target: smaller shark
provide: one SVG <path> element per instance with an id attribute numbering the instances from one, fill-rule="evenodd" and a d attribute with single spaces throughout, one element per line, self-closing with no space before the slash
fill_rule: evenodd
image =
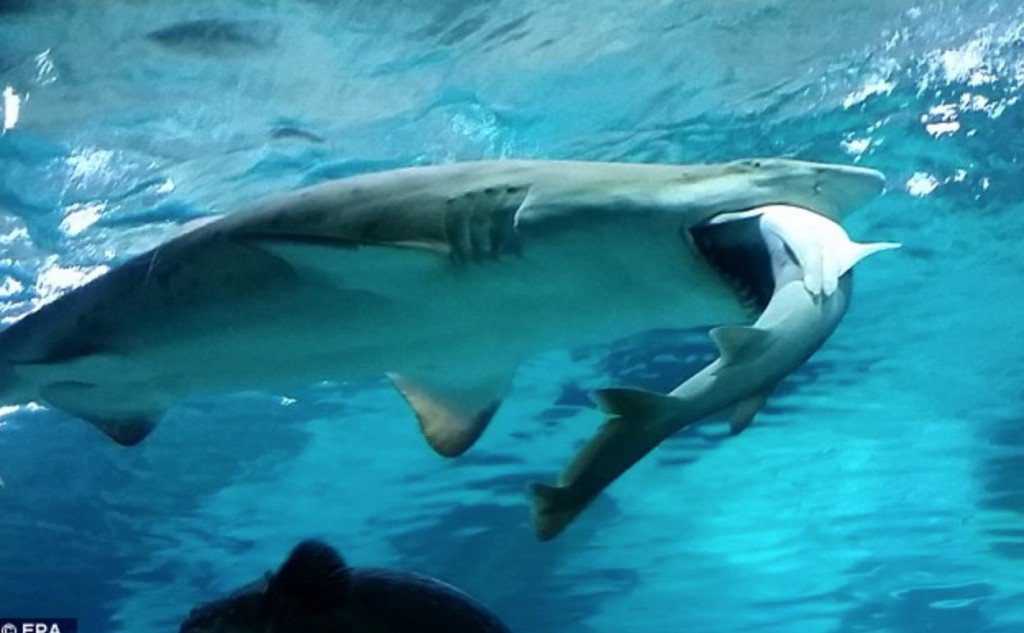
<path id="1" fill-rule="evenodd" d="M 729 425 L 734 435 L 745 430 L 777 384 L 807 360 L 831 335 L 848 308 L 852 287 L 852 266 L 868 255 L 900 246 L 894 243 L 853 243 L 837 223 L 805 209 L 784 205 L 768 205 L 754 210 L 720 215 L 692 231 L 699 249 L 722 257 L 713 261 L 729 277 L 731 267 L 770 271 L 772 291 L 769 303 L 752 326 L 720 326 L 709 331 L 721 354 L 718 359 L 666 395 L 628 388 L 599 389 L 592 395 L 600 410 L 613 416 L 581 450 L 562 474 L 559 485 L 532 484 L 535 532 L 542 541 L 554 538 L 608 485 L 666 438 L 712 414 L 733 408 Z M 750 262 L 761 259 L 770 265 L 750 267 Z"/>
<path id="2" fill-rule="evenodd" d="M 180 628 L 180 633 L 509 633 L 509 629 L 491 612 L 472 598 L 454 587 L 430 577 L 387 569 L 349 568 L 336 550 L 321 542 L 308 540 L 298 544 L 278 571 L 239 590 L 229 597 L 194 609 Z"/>

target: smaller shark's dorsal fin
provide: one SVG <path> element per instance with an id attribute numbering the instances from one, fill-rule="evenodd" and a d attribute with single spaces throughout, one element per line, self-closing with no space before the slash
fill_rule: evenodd
<path id="1" fill-rule="evenodd" d="M 401 374 L 389 373 L 388 377 L 414 411 L 424 435 L 431 447 L 439 454 L 446 457 L 456 457 L 470 448 L 481 435 L 499 407 L 510 378 L 482 381 L 477 384 L 457 380 L 442 384 L 435 380 L 417 380 Z"/>
<path id="2" fill-rule="evenodd" d="M 296 546 L 289 557 L 270 581 L 268 592 L 272 592 L 275 596 L 313 611 L 324 611 L 336 608 L 347 600 L 352 584 L 351 572 L 338 552 L 325 543 L 313 540 L 306 540 Z"/>
<path id="3" fill-rule="evenodd" d="M 756 327 L 746 326 L 722 326 L 712 329 L 709 333 L 719 349 L 723 361 L 728 362 L 736 358 L 746 350 L 754 348 L 768 337 L 767 331 Z"/>
<path id="4" fill-rule="evenodd" d="M 767 394 L 759 394 L 738 403 L 735 407 L 729 421 L 731 435 L 737 435 L 744 431 L 750 424 L 756 415 L 764 405 L 767 398 Z"/>
<path id="5" fill-rule="evenodd" d="M 120 406 L 122 402 L 131 401 L 121 393 L 113 394 L 91 383 L 77 382 L 59 382 L 49 384 L 41 389 L 40 394 L 46 403 L 91 423 L 120 445 L 125 446 L 133 446 L 144 440 L 154 429 L 162 413 L 158 408 L 138 409 L 126 409 Z"/>
<path id="6" fill-rule="evenodd" d="M 673 409 L 678 407 L 679 401 L 664 395 L 640 389 L 624 387 L 620 388 L 605 388 L 596 390 L 589 395 L 601 412 L 635 423 L 659 419 Z"/>

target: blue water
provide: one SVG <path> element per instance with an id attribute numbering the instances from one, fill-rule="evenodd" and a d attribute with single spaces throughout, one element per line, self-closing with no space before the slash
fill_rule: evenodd
<path id="1" fill-rule="evenodd" d="M 0 84 L 5 132 L 0 138 L 0 318 L 6 323 L 172 234 L 190 218 L 234 209 L 265 194 L 366 171 L 478 158 L 531 157 L 682 163 L 774 155 L 867 165 L 887 173 L 888 193 L 852 218 L 846 228 L 857 239 L 903 241 L 905 248 L 860 264 L 852 309 L 830 342 L 779 389 L 752 428 L 735 439 L 713 424 L 673 438 L 614 485 L 562 537 L 548 544 L 533 540 L 524 489 L 529 480 L 550 480 L 602 420 L 585 399 L 586 389 L 615 383 L 669 389 L 713 356 L 704 332 L 656 333 L 585 350 L 556 350 L 527 362 L 487 436 L 464 458 L 446 462 L 428 451 L 401 399 L 384 383 L 315 386 L 289 394 L 250 393 L 182 404 L 139 448 L 120 448 L 80 421 L 38 407 L 0 409 L 0 615 L 76 616 L 86 631 L 171 631 L 188 609 L 274 568 L 298 539 L 317 535 L 337 545 L 352 563 L 413 569 L 452 581 L 494 608 L 517 632 L 1007 632 L 1024 630 L 1024 253 L 1024 102 L 1024 11 L 1011 1 L 790 1 L 452 0 L 202 2 L 6 0 L 0 3 Z"/>

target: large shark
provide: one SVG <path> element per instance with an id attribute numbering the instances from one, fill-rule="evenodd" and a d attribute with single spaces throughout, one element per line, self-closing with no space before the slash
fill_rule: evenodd
<path id="1" fill-rule="evenodd" d="M 779 293 L 761 231 L 750 234 L 750 218 L 764 217 L 756 210 L 780 204 L 835 228 L 847 214 L 881 193 L 884 178 L 871 169 L 780 159 L 759 159 L 695 166 L 539 161 L 490 161 L 412 168 L 353 177 L 302 189 L 192 228 L 33 312 L 0 333 L 0 403 L 41 402 L 87 420 L 121 444 L 136 444 L 149 434 L 166 408 L 186 398 L 245 389 L 285 390 L 324 380 L 342 380 L 387 375 L 411 406 L 430 445 L 444 456 L 458 455 L 474 444 L 496 411 L 520 362 L 538 351 L 602 342 L 650 329 L 750 323 Z M 812 230 L 791 229 L 774 238 L 830 270 L 816 276 L 836 284 L 836 268 Z M 749 388 L 716 397 L 715 407 L 755 409 Z M 807 356 L 817 345 L 787 339 Z M 832 313 L 806 317 L 812 323 L 836 320 Z"/>

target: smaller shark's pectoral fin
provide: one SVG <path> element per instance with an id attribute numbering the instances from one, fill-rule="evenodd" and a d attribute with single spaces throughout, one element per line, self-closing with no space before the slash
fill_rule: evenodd
<path id="1" fill-rule="evenodd" d="M 767 394 L 759 394 L 738 403 L 734 409 L 729 421 L 730 431 L 733 436 L 737 435 L 743 432 L 751 423 L 756 415 L 764 405 L 767 399 Z"/>
<path id="2" fill-rule="evenodd" d="M 113 440 L 123 446 L 133 446 L 144 440 L 155 428 L 162 412 L 158 407 L 142 409 L 136 408 L 126 409 L 121 403 L 135 401 L 130 398 L 125 398 L 123 393 L 112 393 L 108 390 L 90 383 L 80 382 L 57 382 L 45 386 L 41 391 L 42 399 L 50 405 L 89 422 L 102 431 Z"/>
<path id="3" fill-rule="evenodd" d="M 415 412 L 424 436 L 432 448 L 439 454 L 446 457 L 456 457 L 468 450 L 482 434 L 498 409 L 511 378 L 507 376 L 475 381 L 453 381 L 443 383 L 435 379 L 417 379 L 390 372 L 388 377 Z"/>
<path id="4" fill-rule="evenodd" d="M 900 247 L 900 244 L 883 242 L 865 244 L 851 241 L 840 225 L 822 216 L 810 213 L 804 209 L 786 205 L 772 205 L 763 208 L 761 223 L 762 229 L 775 236 L 794 258 L 801 269 L 805 288 L 814 296 L 831 296 L 838 288 L 840 278 L 862 259 L 875 253 Z"/>

